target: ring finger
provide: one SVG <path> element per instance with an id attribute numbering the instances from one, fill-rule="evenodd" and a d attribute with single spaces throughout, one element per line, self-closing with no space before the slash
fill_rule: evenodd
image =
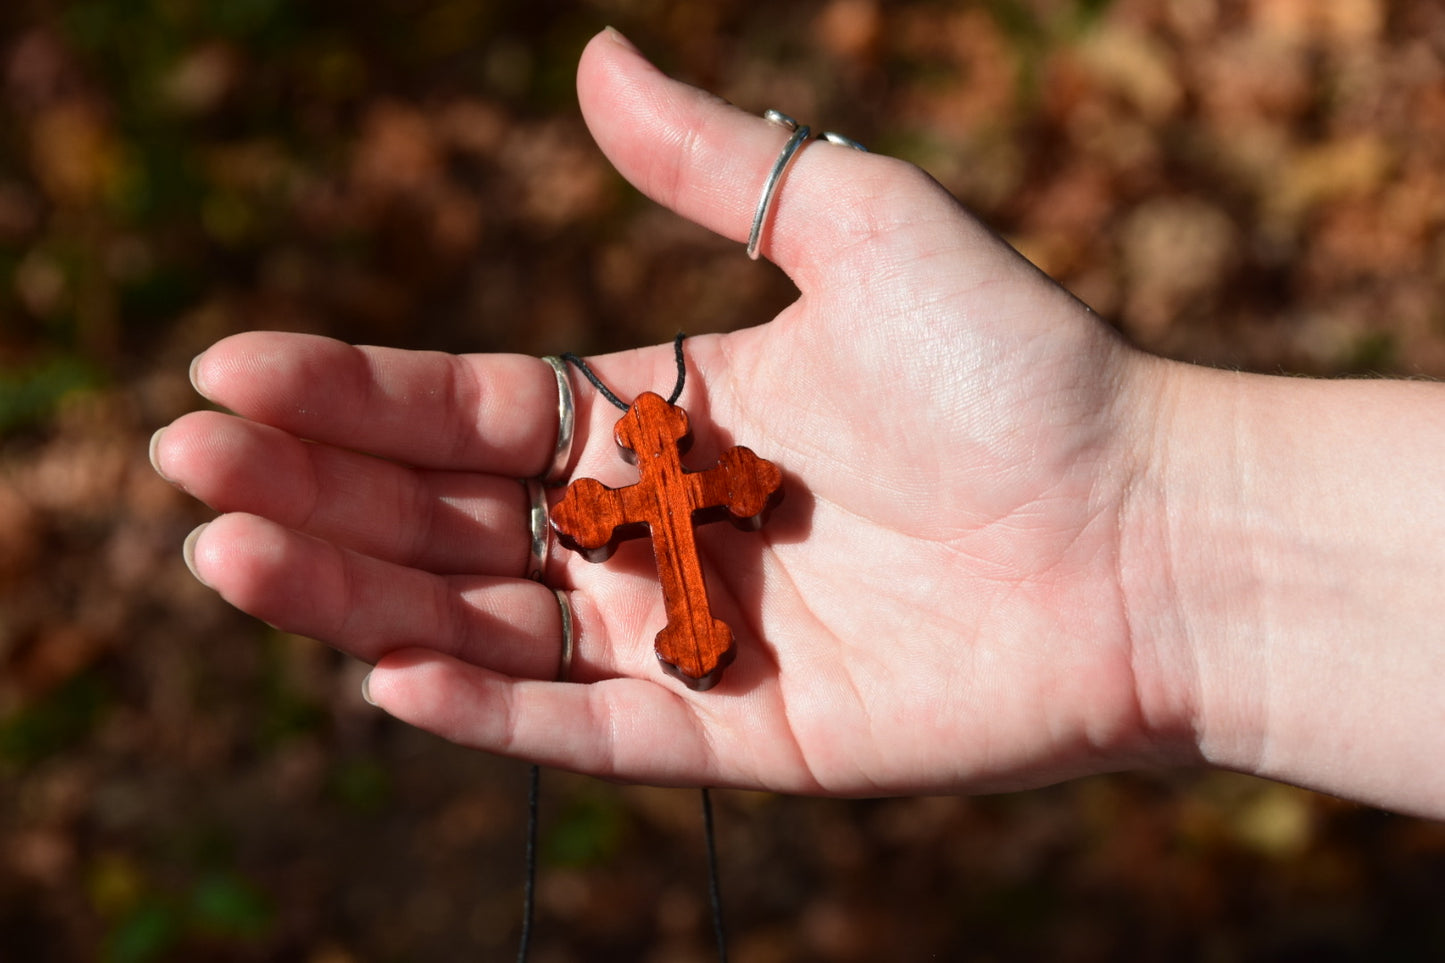
<path id="1" fill-rule="evenodd" d="M 508 676 L 550 680 L 558 674 L 564 628 L 555 592 L 539 583 L 513 578 L 471 575 L 439 575 L 377 559 L 295 531 L 253 514 L 226 514 L 199 528 L 187 540 L 185 558 L 197 577 L 236 607 L 285 631 L 317 638 L 370 663 L 402 648 L 428 648 Z M 587 621 L 574 614 L 574 653 L 570 677 L 587 682 L 617 669 L 607 661 L 605 642 L 585 636 Z"/>

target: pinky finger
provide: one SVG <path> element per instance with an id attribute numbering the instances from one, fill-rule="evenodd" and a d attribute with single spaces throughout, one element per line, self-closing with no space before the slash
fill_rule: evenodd
<path id="1" fill-rule="evenodd" d="M 731 781 L 715 769 L 700 717 L 686 698 L 653 681 L 620 677 L 588 685 L 516 680 L 432 650 L 416 648 L 393 652 L 378 662 L 364 684 L 366 699 L 394 717 L 463 746 L 605 778 L 659 785 L 719 785 Z"/>

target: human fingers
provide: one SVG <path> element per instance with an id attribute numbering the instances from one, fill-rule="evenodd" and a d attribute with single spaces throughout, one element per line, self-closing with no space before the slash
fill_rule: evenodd
<path id="1" fill-rule="evenodd" d="M 221 513 L 248 512 L 366 555 L 431 572 L 521 576 L 530 560 L 529 504 L 523 484 L 491 474 L 418 469 L 328 445 L 305 442 L 280 429 L 215 411 L 189 413 L 156 434 L 151 443 L 151 458 L 160 475 Z"/>
<path id="2" fill-rule="evenodd" d="M 186 560 L 196 577 L 236 607 L 283 630 L 319 639 L 370 663 L 397 649 L 422 646 L 487 669 L 522 678 L 554 679 L 561 650 L 562 622 L 554 591 L 531 580 L 469 575 L 442 576 L 369 557 L 249 514 L 235 513 L 221 516 L 192 533 L 185 546 Z M 600 622 L 574 609 L 575 677 L 585 681 L 616 674 L 632 650 L 616 655 Z"/>
<path id="3" fill-rule="evenodd" d="M 275 332 L 251 332 L 224 339 L 203 352 L 192 364 L 192 382 L 204 397 L 245 417 L 277 427 L 302 438 L 379 455 L 421 467 L 478 471 L 520 478 L 537 476 L 548 468 L 558 433 L 558 390 L 555 372 L 539 359 L 507 354 L 463 355 L 356 346 L 317 336 Z M 585 414 L 590 398 L 578 397 L 579 414 Z"/>
<path id="4" fill-rule="evenodd" d="M 608 30 L 594 38 L 583 53 L 578 72 L 579 102 L 593 136 L 619 172 L 646 194 L 693 221 L 741 243 L 747 239 L 767 176 L 791 134 L 786 129 L 661 73 L 616 31 Z M 905 247 L 936 254 L 938 245 L 961 228 L 983 248 L 1002 254 L 1005 248 L 961 210 L 942 188 L 911 164 L 814 140 L 799 150 L 780 187 L 761 249 L 807 291 L 827 281 L 828 267 L 861 241 L 875 241 L 906 225 Z M 871 255 L 875 272 L 916 251 L 877 252 Z"/>

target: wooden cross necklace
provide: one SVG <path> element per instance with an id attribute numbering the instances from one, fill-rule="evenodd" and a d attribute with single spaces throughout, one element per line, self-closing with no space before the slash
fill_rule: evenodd
<path id="1" fill-rule="evenodd" d="M 678 374 L 674 389 L 667 399 L 646 391 L 629 406 L 614 394 L 578 355 L 563 354 L 611 404 L 626 412 L 616 425 L 614 436 L 625 457 L 639 466 L 639 482 L 613 490 L 588 477 L 573 482 L 552 513 L 553 526 L 563 543 L 596 563 L 606 559 L 622 539 L 651 534 L 668 621 L 655 638 L 655 652 L 663 669 L 697 692 L 713 687 L 736 654 L 731 628 L 711 615 L 693 524 L 729 517 L 742 528 L 760 528 L 769 509 L 781 499 L 781 471 L 743 446 L 726 449 L 715 468 L 689 472 L 680 462 L 691 441 L 687 412 L 676 405 L 687 377 L 681 333 L 673 341 Z M 519 963 L 528 960 L 535 901 L 536 857 L 539 820 L 540 768 L 533 764 L 530 773 L 522 931 L 518 954 Z M 700 790 L 707 857 L 709 898 L 719 962 L 727 963 L 727 944 L 722 915 L 716 842 L 710 793 Z"/>
<path id="2" fill-rule="evenodd" d="M 693 525 L 728 518 L 747 531 L 761 527 L 770 508 L 781 499 L 781 473 L 777 466 L 739 445 L 725 450 L 714 467 L 701 471 L 687 471 L 680 459 L 692 442 L 687 412 L 675 404 L 685 383 L 686 370 L 680 334 L 674 343 L 679 378 L 669 399 L 644 391 L 629 407 L 607 388 L 583 360 L 573 354 L 562 354 L 615 406 L 625 411 L 613 432 L 624 457 L 638 466 L 640 481 L 614 490 L 589 477 L 574 481 L 551 513 L 553 525 L 563 544 L 597 563 L 605 560 L 622 540 L 650 534 L 668 620 L 655 637 L 655 652 L 663 669 L 697 692 L 713 687 L 737 654 L 730 626 L 712 615 Z"/>

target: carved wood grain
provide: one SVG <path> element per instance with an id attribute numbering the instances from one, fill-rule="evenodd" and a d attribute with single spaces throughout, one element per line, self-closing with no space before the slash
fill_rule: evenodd
<path id="1" fill-rule="evenodd" d="M 617 445 L 634 455 L 641 479 L 635 484 L 613 490 L 588 477 L 573 482 L 552 512 L 553 525 L 563 543 L 596 562 L 605 559 L 621 540 L 650 533 L 668 620 L 655 639 L 655 652 L 664 669 L 698 692 L 713 687 L 735 655 L 734 637 L 728 625 L 712 615 L 695 537 L 695 525 L 720 508 L 741 527 L 756 529 L 781 495 L 781 471 L 743 446 L 726 449 L 714 468 L 692 473 L 680 462 L 690 437 L 687 412 L 651 392 L 639 396 L 615 427 Z"/>

